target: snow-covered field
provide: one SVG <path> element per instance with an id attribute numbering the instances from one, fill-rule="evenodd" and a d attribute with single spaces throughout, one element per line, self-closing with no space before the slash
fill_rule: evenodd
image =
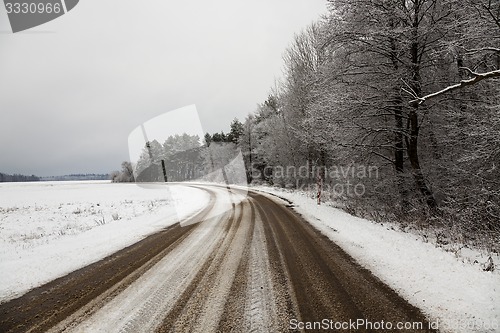
<path id="1" fill-rule="evenodd" d="M 500 332 L 500 275 L 498 271 L 492 272 L 483 271 L 481 263 L 487 262 L 487 256 L 471 249 L 467 255 L 462 256 L 445 251 L 425 242 L 417 235 L 396 230 L 389 225 L 384 225 L 352 216 L 338 209 L 325 205 L 318 206 L 315 200 L 308 197 L 306 193 L 299 193 L 267 187 L 255 187 L 254 189 L 275 194 L 293 202 L 296 210 L 324 234 L 341 247 L 363 266 L 371 271 L 411 303 L 424 311 L 432 321 L 437 323 L 442 332 L 484 333 L 489 332 Z"/>
<path id="2" fill-rule="evenodd" d="M 114 252 L 138 241 L 146 236 L 174 223 L 203 208 L 208 203 L 209 197 L 206 192 L 198 189 L 174 185 L 145 188 L 132 184 L 113 184 L 108 181 L 78 182 L 0 183 L 0 301 L 11 299 L 24 293 L 30 289 L 52 280 L 105 257 Z"/>

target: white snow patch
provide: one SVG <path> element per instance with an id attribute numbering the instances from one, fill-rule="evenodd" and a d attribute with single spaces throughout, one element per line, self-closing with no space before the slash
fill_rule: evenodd
<path id="1" fill-rule="evenodd" d="M 431 321 L 438 322 L 441 332 L 473 333 L 500 332 L 500 273 L 496 272 L 485 272 L 477 265 L 461 260 L 452 254 L 423 241 L 420 236 L 395 230 L 389 227 L 367 220 L 352 216 L 338 209 L 325 205 L 318 206 L 315 200 L 299 193 L 268 187 L 255 187 L 255 189 L 274 194 L 293 202 L 295 210 L 302 215 L 315 227 L 341 247 L 363 266 L 372 272 L 411 303 L 421 309 Z M 476 251 L 474 257 L 481 257 Z"/>
<path id="2" fill-rule="evenodd" d="M 209 198 L 208 192 L 190 187 L 177 185 L 140 187 L 134 184 L 117 184 L 106 181 L 92 182 L 77 182 L 0 183 L 0 272 L 0 301 L 4 301 L 20 296 L 31 289 L 99 260 L 160 230 L 201 209 L 207 205 Z"/>

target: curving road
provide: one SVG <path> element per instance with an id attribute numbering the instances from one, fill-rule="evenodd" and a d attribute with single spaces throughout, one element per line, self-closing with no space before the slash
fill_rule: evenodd
<path id="1" fill-rule="evenodd" d="M 343 251 L 315 229 L 288 206 L 265 195 L 220 187 L 195 185 L 211 194 L 210 203 L 205 209 L 189 219 L 153 235 L 98 262 L 36 289 L 21 297 L 0 306 L 0 332 L 279 332 L 302 331 L 375 332 L 431 332 L 423 315 L 370 273 L 358 265 Z"/>

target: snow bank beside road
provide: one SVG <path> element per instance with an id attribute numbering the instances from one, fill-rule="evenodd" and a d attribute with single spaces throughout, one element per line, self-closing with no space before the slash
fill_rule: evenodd
<path id="1" fill-rule="evenodd" d="M 151 188 L 143 188 L 133 184 L 114 184 L 107 182 L 40 182 L 38 183 L 0 183 L 0 272 L 0 302 L 14 298 L 35 287 L 99 260 L 161 229 L 174 223 L 206 206 L 210 196 L 203 190 L 178 185 L 158 186 Z"/>
<path id="2" fill-rule="evenodd" d="M 293 202 L 297 212 L 301 214 L 324 234 L 341 247 L 363 266 L 372 272 L 411 303 L 423 310 L 430 320 L 439 324 L 439 329 L 443 332 L 475 332 L 479 333 L 500 332 L 500 274 L 496 272 L 485 272 L 477 265 L 462 262 L 453 255 L 421 240 L 418 236 L 391 229 L 386 226 L 352 216 L 338 209 L 325 205 L 317 206 L 316 201 L 298 193 L 265 187 L 256 187 L 255 189 L 275 194 Z"/>

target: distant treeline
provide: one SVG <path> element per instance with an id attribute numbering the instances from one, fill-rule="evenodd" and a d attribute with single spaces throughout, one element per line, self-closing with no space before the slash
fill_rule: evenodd
<path id="1" fill-rule="evenodd" d="M 111 179 L 109 174 L 97 174 L 91 173 L 93 174 L 74 174 L 58 176 L 53 176 L 41 177 L 40 181 L 74 181 L 95 180 L 107 180 Z"/>
<path id="2" fill-rule="evenodd" d="M 38 177 L 34 175 L 28 176 L 29 175 L 14 174 L 12 175 L 8 174 L 0 173 L 0 182 L 23 182 L 38 181 L 42 180 Z"/>
<path id="3" fill-rule="evenodd" d="M 95 180 L 110 180 L 110 174 L 74 174 L 58 176 L 51 176 L 41 177 L 33 175 L 10 174 L 0 173 L 0 182 L 21 182 L 44 181 L 72 181 Z"/>

